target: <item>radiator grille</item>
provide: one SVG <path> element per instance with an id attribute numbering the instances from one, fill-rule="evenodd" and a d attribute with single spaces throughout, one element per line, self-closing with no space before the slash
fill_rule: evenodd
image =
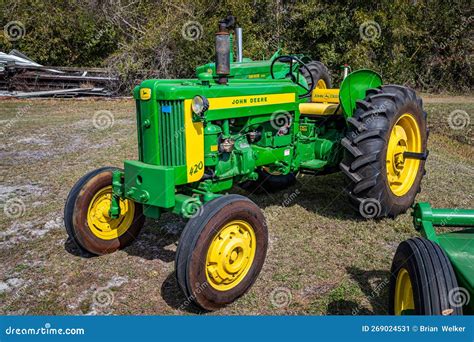
<path id="1" fill-rule="evenodd" d="M 184 101 L 180 100 L 175 100 L 171 101 L 159 101 L 159 130 L 160 148 L 161 164 L 165 166 L 178 166 L 185 165 L 185 138 L 184 115 Z"/>

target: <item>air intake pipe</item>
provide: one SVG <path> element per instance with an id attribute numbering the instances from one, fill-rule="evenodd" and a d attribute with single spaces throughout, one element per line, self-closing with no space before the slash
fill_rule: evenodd
<path id="1" fill-rule="evenodd" d="M 243 52 L 242 37 L 243 39 L 242 33 L 242 29 L 241 27 L 237 27 L 235 28 L 236 44 L 236 62 L 241 63 L 243 60 Z"/>

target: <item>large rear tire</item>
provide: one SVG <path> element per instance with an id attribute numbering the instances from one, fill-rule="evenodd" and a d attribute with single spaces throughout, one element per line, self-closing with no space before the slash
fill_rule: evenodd
<path id="1" fill-rule="evenodd" d="M 180 239 L 177 251 L 175 264 L 177 280 L 188 301 L 192 301 L 200 307 L 206 310 L 215 310 L 233 302 L 248 291 L 260 273 L 266 256 L 268 241 L 268 233 L 265 219 L 260 208 L 248 198 L 238 195 L 225 195 L 205 204 L 196 216 L 189 220 Z"/>
<path id="2" fill-rule="evenodd" d="M 350 126 L 345 138 L 340 142 L 345 149 L 344 157 L 340 167 L 346 177 L 348 186 L 346 188 L 351 202 L 364 218 L 374 218 L 387 216 L 394 217 L 405 212 L 414 202 L 416 194 L 421 190 L 420 184 L 424 173 L 425 160 L 406 158 L 404 152 L 427 153 L 427 144 L 428 132 L 426 120 L 427 115 L 422 106 L 422 100 L 416 96 L 415 91 L 406 87 L 394 85 L 387 85 L 380 88 L 368 90 L 365 100 L 357 101 L 355 113 L 348 121 Z"/>
<path id="3" fill-rule="evenodd" d="M 451 263 L 439 245 L 429 240 L 422 238 L 413 238 L 400 243 L 392 262 L 390 284 L 389 313 L 393 315 L 462 315 L 462 309 L 455 301 L 459 287 Z"/>
<path id="4" fill-rule="evenodd" d="M 112 172 L 118 169 L 113 167 L 103 167 L 88 173 L 76 182 L 67 198 L 64 210 L 64 222 L 68 235 L 82 251 L 94 255 L 101 255 L 110 253 L 128 246 L 135 240 L 144 224 L 145 218 L 142 212 L 142 205 L 126 199 L 120 201 L 121 213 L 118 219 L 112 219 L 108 217 L 112 193 Z"/>
<path id="5" fill-rule="evenodd" d="M 331 77 L 328 68 L 322 63 L 318 61 L 312 61 L 306 64 L 313 77 L 314 82 L 316 82 L 315 90 L 317 88 L 324 89 L 332 87 Z M 312 86 L 311 82 L 311 78 L 306 68 L 301 68 L 300 70 L 302 74 L 305 78 L 310 89 Z"/>

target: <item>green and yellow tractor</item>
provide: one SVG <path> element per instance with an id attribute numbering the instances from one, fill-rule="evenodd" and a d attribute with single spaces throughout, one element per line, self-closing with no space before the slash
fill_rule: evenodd
<path id="1" fill-rule="evenodd" d="M 264 215 L 256 204 L 244 196 L 227 193 L 235 184 L 253 190 L 277 191 L 294 183 L 298 173 L 318 175 L 341 171 L 347 180 L 346 191 L 350 202 L 365 218 L 394 217 L 410 208 L 420 188 L 427 152 L 427 136 L 426 115 L 421 100 L 411 88 L 395 85 L 383 85 L 381 77 L 372 70 L 350 71 L 349 67 L 344 67 L 344 78 L 339 89 L 333 88 L 328 70 L 323 64 L 300 55 L 283 55 L 278 51 L 270 60 L 253 61 L 242 56 L 242 30 L 235 25 L 235 19 L 230 16 L 220 22 L 216 38 L 216 61 L 196 68 L 196 79 L 152 79 L 144 81 L 134 89 L 138 139 L 138 160 L 125 160 L 123 169 L 107 167 L 90 172 L 80 179 L 71 190 L 65 205 L 65 226 L 70 237 L 82 250 L 97 255 L 113 252 L 128 245 L 137 237 L 146 217 L 156 219 L 164 212 L 171 212 L 189 219 L 182 233 L 176 253 L 176 268 L 177 280 L 185 295 L 200 307 L 209 310 L 217 309 L 236 300 L 250 288 L 263 266 L 268 242 L 268 232 Z"/>

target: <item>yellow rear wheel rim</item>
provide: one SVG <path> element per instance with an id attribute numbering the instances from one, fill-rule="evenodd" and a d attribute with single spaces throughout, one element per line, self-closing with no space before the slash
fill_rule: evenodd
<path id="1" fill-rule="evenodd" d="M 388 184 L 392 193 L 398 196 L 404 196 L 412 187 L 416 178 L 419 168 L 420 160 L 414 159 L 405 159 L 403 155 L 406 152 L 422 152 L 422 140 L 419 126 L 413 114 L 405 113 L 396 122 L 391 131 L 387 149 L 386 162 Z"/>
<path id="2" fill-rule="evenodd" d="M 213 239 L 208 249 L 206 261 L 206 275 L 208 283 L 215 289 L 221 291 L 227 291 L 237 286 L 247 274 L 251 267 L 255 258 L 256 246 L 256 236 L 253 228 L 248 222 L 241 220 L 235 220 L 228 223 L 222 227 Z"/>
<path id="3" fill-rule="evenodd" d="M 324 80 L 323 79 L 319 79 L 317 82 L 316 87 L 314 88 L 319 89 L 327 89 L 327 86 Z"/>
<path id="4" fill-rule="evenodd" d="M 413 296 L 413 292 L 411 280 L 408 271 L 404 268 L 402 268 L 397 275 L 395 293 L 395 300 L 394 307 L 395 315 L 400 315 L 412 313 L 414 312 L 415 308 Z"/>
<path id="5" fill-rule="evenodd" d="M 111 204 L 112 194 L 112 186 L 106 186 L 97 192 L 92 199 L 88 207 L 87 220 L 88 225 L 92 233 L 97 237 L 103 240 L 111 240 L 119 237 L 125 233 L 130 227 L 133 221 L 135 209 L 134 201 L 124 200 L 120 200 L 120 216 L 116 219 L 109 218 L 109 212 Z"/>

